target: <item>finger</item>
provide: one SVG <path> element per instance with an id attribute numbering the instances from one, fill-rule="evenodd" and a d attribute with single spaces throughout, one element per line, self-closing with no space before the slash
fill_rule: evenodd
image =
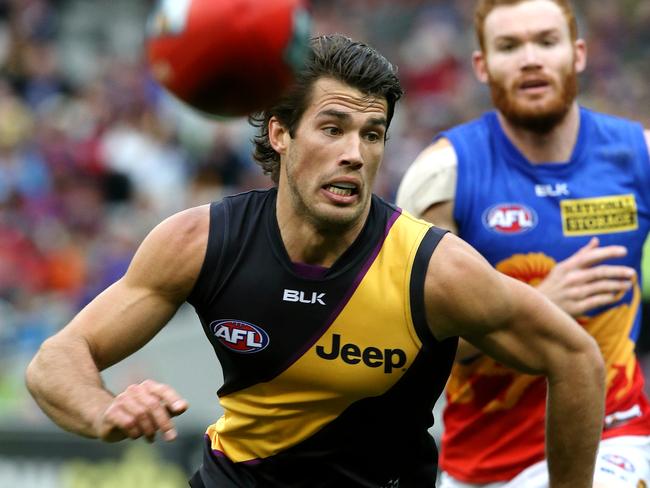
<path id="1" fill-rule="evenodd" d="M 607 265 L 600 265 L 594 267 L 572 273 L 569 279 L 572 283 L 584 283 L 602 280 L 617 280 L 631 283 L 635 282 L 636 272 L 633 268 L 625 266 Z"/>
<path id="2" fill-rule="evenodd" d="M 147 438 L 147 440 L 153 440 L 158 429 L 151 415 L 151 409 L 156 407 L 159 403 L 157 397 L 151 395 L 140 385 L 130 385 L 127 389 L 121 396 L 122 406 L 128 413 L 134 417 L 135 422 L 138 427 Z"/>
<path id="3" fill-rule="evenodd" d="M 106 411 L 102 420 L 102 429 L 100 437 L 105 440 L 110 441 L 115 441 L 120 440 L 125 437 L 136 439 L 142 436 L 143 432 L 138 426 L 136 418 L 118 403 L 114 403 Z"/>
<path id="4" fill-rule="evenodd" d="M 620 258 L 627 255 L 627 249 L 625 246 L 611 245 L 613 246 L 608 246 L 591 249 L 584 252 L 576 253 L 573 257 L 575 260 L 574 265 L 581 268 L 594 266 L 606 260 Z"/>
<path id="5" fill-rule="evenodd" d="M 615 295 L 611 294 L 599 294 L 590 296 L 576 303 L 574 311 L 574 316 L 580 315 L 597 308 L 609 305 L 618 301 Z"/>
<path id="6" fill-rule="evenodd" d="M 148 380 L 142 384 L 150 396 L 156 400 L 156 405 L 151 403 L 150 411 L 157 428 L 163 433 L 163 437 L 168 441 L 174 440 L 177 436 L 177 432 L 173 423 L 171 417 L 179 415 L 188 409 L 188 402 L 179 395 L 174 389 L 167 385 Z"/>
<path id="7" fill-rule="evenodd" d="M 153 441 L 155 436 L 155 433 L 159 431 L 162 432 L 163 436 L 166 440 L 173 440 L 176 436 L 176 432 L 167 410 L 158 398 L 152 395 L 146 399 L 143 399 L 146 409 L 147 421 L 151 423 L 152 427 L 152 433 L 147 439 Z"/>
<path id="8" fill-rule="evenodd" d="M 631 288 L 632 282 L 628 281 L 614 280 L 598 280 L 578 288 L 576 293 L 580 299 L 602 294 L 611 295 L 613 300 L 620 299 L 625 292 Z"/>
<path id="9" fill-rule="evenodd" d="M 588 243 L 586 245 L 579 249 L 578 253 L 583 252 L 585 252 L 591 249 L 597 248 L 600 244 L 599 238 L 595 237 L 592 237 Z"/>
<path id="10" fill-rule="evenodd" d="M 155 382 L 150 380 L 147 380 L 141 384 L 149 390 L 152 393 L 159 397 L 164 404 L 171 415 L 176 416 L 181 414 L 186 411 L 189 406 L 188 402 L 171 387 L 165 384 Z"/>
<path id="11" fill-rule="evenodd" d="M 576 252 L 564 260 L 558 263 L 555 268 L 559 270 L 566 268 L 569 270 L 581 265 L 581 260 L 585 254 L 588 254 L 592 250 L 598 247 L 600 243 L 599 239 L 596 237 L 592 237 L 587 244 L 582 247 Z"/>
<path id="12" fill-rule="evenodd" d="M 148 412 L 156 430 L 162 432 L 164 439 L 168 441 L 174 440 L 177 436 L 177 432 L 168 409 L 161 399 L 158 396 L 151 394 L 147 400 Z"/>

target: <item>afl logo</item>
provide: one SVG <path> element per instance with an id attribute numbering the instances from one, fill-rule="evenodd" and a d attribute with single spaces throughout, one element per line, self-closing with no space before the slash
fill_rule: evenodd
<path id="1" fill-rule="evenodd" d="M 242 353 L 256 353 L 266 348 L 270 342 L 268 334 L 261 328 L 252 324 L 243 321 L 231 320 L 221 320 L 210 323 L 210 327 L 214 335 L 222 345 L 235 352 Z"/>
<path id="2" fill-rule="evenodd" d="M 536 227 L 538 219 L 534 210 L 523 205 L 514 203 L 502 203 L 489 208 L 483 214 L 482 220 L 485 227 L 495 232 L 503 234 L 517 234 L 526 232 Z"/>

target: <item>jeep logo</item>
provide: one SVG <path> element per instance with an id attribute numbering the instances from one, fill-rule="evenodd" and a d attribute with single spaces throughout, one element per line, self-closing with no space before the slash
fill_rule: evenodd
<path id="1" fill-rule="evenodd" d="M 395 369 L 405 365 L 407 358 L 406 353 L 400 349 L 381 349 L 371 346 L 362 350 L 359 346 L 349 343 L 341 345 L 341 336 L 338 334 L 332 334 L 332 342 L 327 352 L 324 346 L 320 345 L 316 347 L 316 352 L 318 356 L 326 360 L 334 360 L 340 357 L 343 362 L 353 365 L 362 362 L 368 367 L 375 368 L 383 366 L 385 374 L 390 374 Z"/>

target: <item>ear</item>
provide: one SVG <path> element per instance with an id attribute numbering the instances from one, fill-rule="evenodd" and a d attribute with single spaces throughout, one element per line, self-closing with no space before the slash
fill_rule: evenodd
<path id="1" fill-rule="evenodd" d="M 269 121 L 268 131 L 269 137 L 269 141 L 272 147 L 280 156 L 286 152 L 290 138 L 289 130 L 274 116 L 272 116 Z"/>
<path id="2" fill-rule="evenodd" d="M 477 50 L 472 53 L 472 64 L 474 71 L 475 75 L 480 82 L 484 83 L 488 83 L 489 79 L 489 76 L 487 67 L 486 56 L 484 52 L 479 50 Z"/>
<path id="3" fill-rule="evenodd" d="M 587 63 L 587 49 L 585 41 L 582 39 L 577 39 L 574 44 L 575 61 L 574 61 L 576 73 L 580 73 L 585 70 Z"/>

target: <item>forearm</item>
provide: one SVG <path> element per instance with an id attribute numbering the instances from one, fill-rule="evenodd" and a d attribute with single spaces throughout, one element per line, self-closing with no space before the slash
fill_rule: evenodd
<path id="1" fill-rule="evenodd" d="M 105 389 L 100 375 L 84 339 L 80 338 L 56 337 L 46 341 L 28 367 L 26 374 L 26 383 L 30 392 L 38 404 L 49 417 L 63 429 L 88 437 L 98 437 L 96 423 L 113 399 L 113 395 Z"/>
<path id="2" fill-rule="evenodd" d="M 547 455 L 551 488 L 591 488 L 597 446 L 601 436 L 604 414 L 604 370 L 600 358 L 586 353 L 572 354 L 564 370 L 549 378 L 546 434 L 547 438 Z"/>

